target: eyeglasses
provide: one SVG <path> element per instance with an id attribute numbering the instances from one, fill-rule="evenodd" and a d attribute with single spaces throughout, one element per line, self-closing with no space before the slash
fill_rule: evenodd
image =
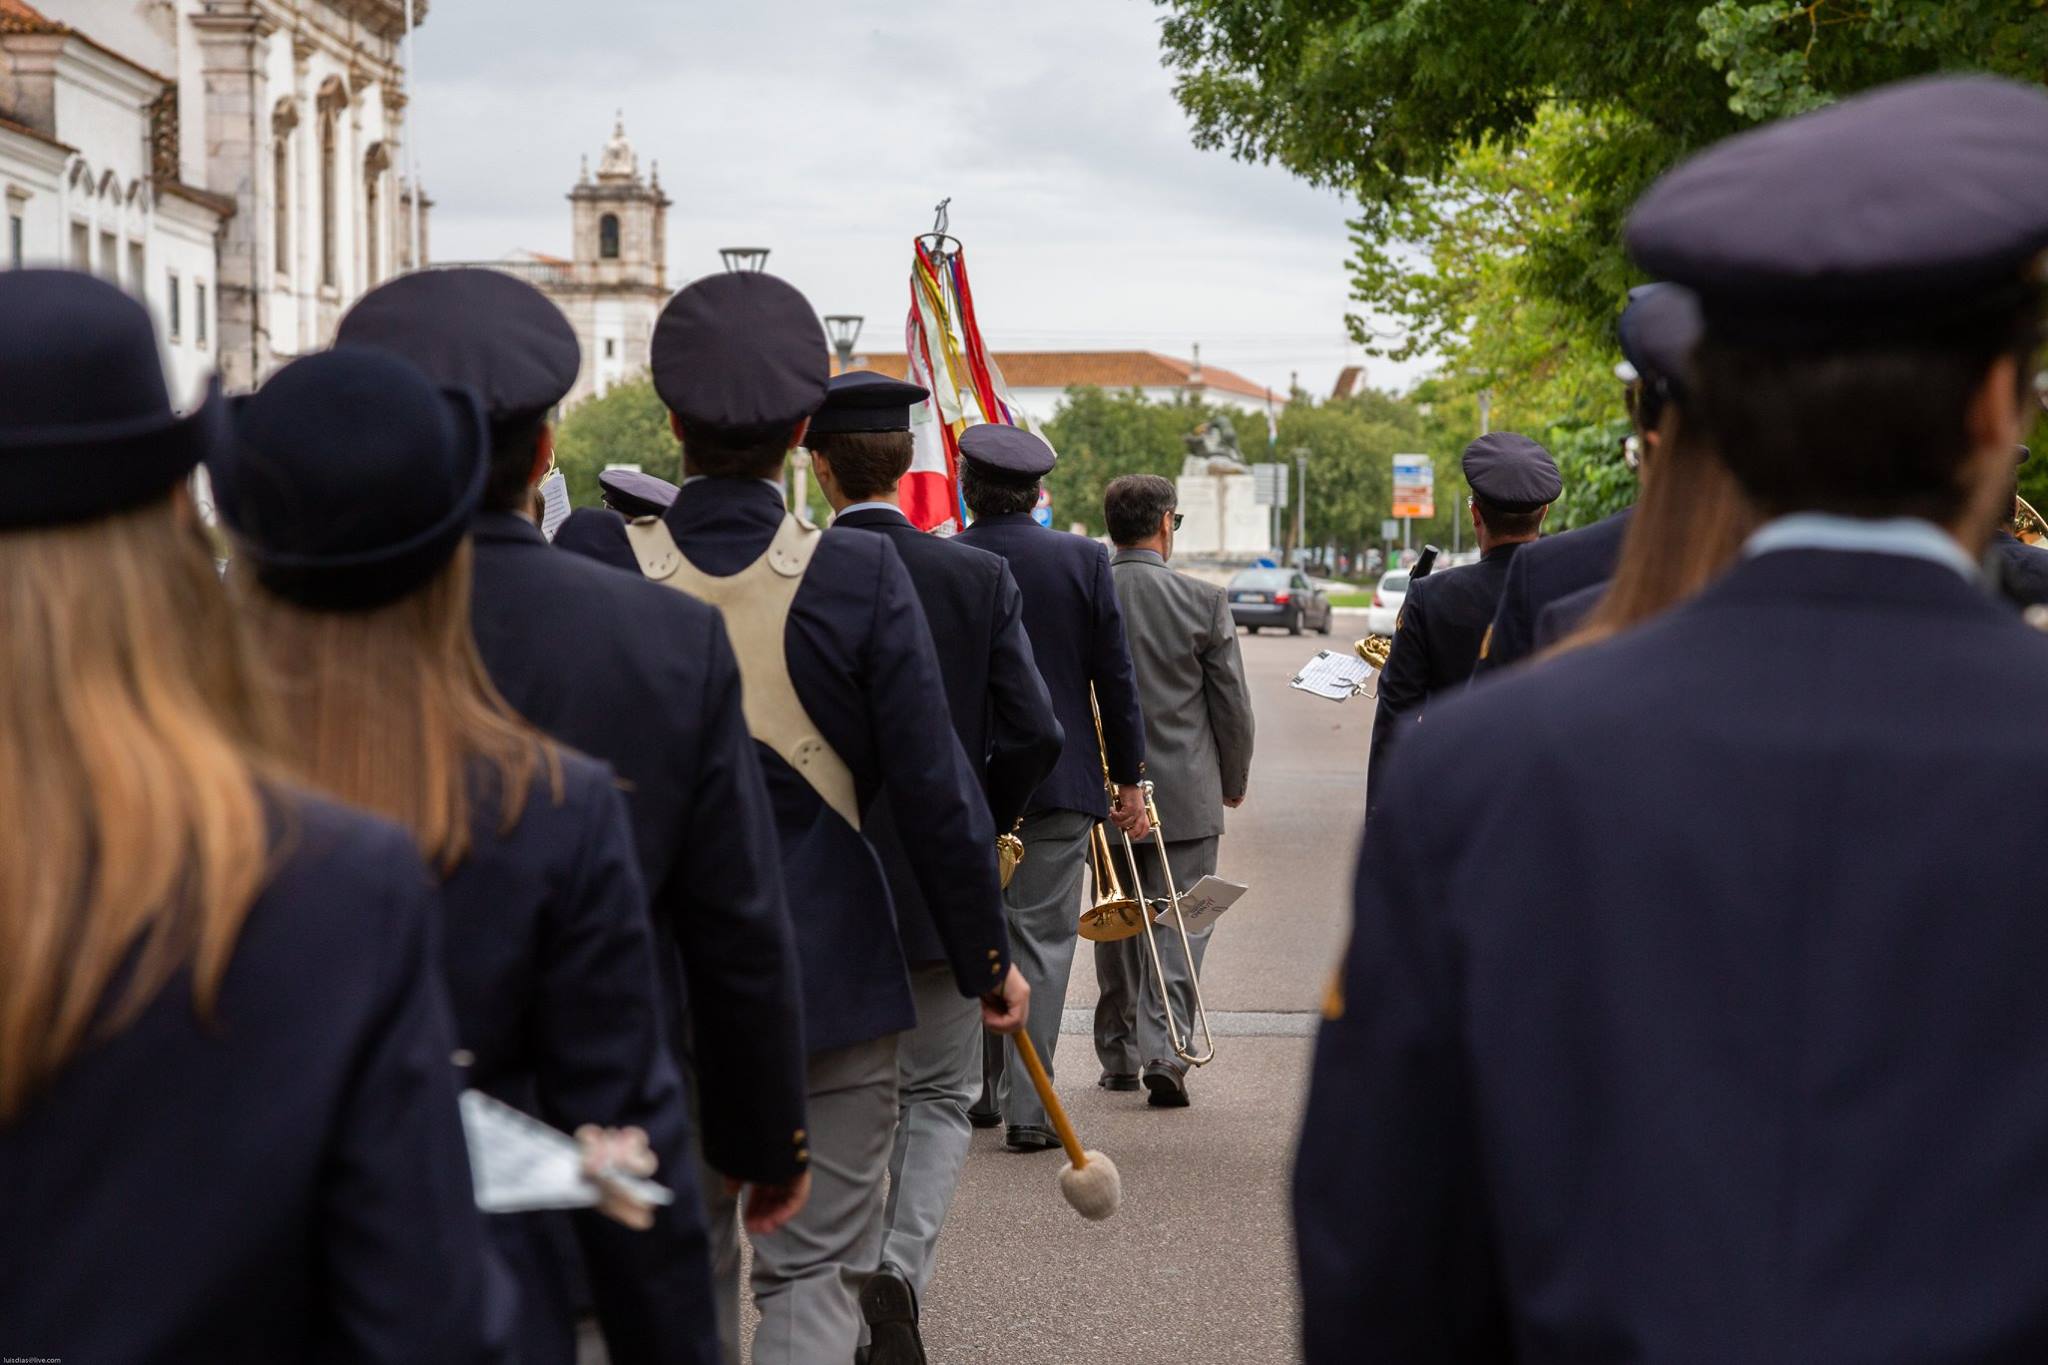
<path id="1" fill-rule="evenodd" d="M 1182 526 L 1184 519 L 1184 514 L 1176 512 L 1172 514 L 1171 526 L 1173 530 L 1178 531 Z"/>

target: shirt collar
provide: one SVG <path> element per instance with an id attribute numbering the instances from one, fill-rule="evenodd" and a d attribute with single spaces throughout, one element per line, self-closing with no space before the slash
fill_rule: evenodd
<path id="1" fill-rule="evenodd" d="M 1920 559 L 1946 566 L 1973 584 L 1982 580 L 1981 568 L 1946 531 L 1930 522 L 1916 518 L 1865 519 L 1817 512 L 1802 512 L 1780 517 L 1759 528 L 1744 545 L 1744 556 L 1751 557 L 1783 550 L 1812 549 L 1874 553 Z"/>
<path id="2" fill-rule="evenodd" d="M 884 511 L 893 513 L 907 522 L 907 518 L 898 504 L 881 500 L 872 500 L 850 504 L 834 515 L 834 521 L 853 513 L 868 511 Z"/>

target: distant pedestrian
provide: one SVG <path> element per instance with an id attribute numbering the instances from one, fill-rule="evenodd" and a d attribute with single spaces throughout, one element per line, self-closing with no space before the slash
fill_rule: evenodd
<path id="1" fill-rule="evenodd" d="M 1255 725 L 1237 634 L 1223 589 L 1170 568 L 1178 511 L 1174 483 L 1157 475 L 1125 475 L 1110 482 L 1104 496 L 1106 526 L 1116 549 L 1111 566 L 1145 723 L 1147 767 L 1173 882 L 1182 891 L 1216 871 L 1226 809 L 1241 806 L 1247 794 Z M 1188 1050 L 1200 1045 L 1195 1029 L 1197 980 L 1212 931 L 1193 931 L 1185 948 L 1169 914 L 1156 927 L 1164 990 L 1142 935 L 1094 945 L 1099 992 L 1094 1039 L 1105 1089 L 1130 1090 L 1144 1084 L 1152 1107 L 1187 1107 Z M 1143 896 L 1156 905 L 1169 893 L 1157 859 L 1146 849 L 1138 861 Z"/>

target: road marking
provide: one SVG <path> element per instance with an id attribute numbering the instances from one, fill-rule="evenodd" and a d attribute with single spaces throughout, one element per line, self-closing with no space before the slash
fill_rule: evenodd
<path id="1" fill-rule="evenodd" d="M 1305 1037 L 1314 1035 L 1321 1016 L 1317 1011 L 1212 1011 L 1208 1015 L 1212 1032 L 1218 1037 Z M 1093 1009 L 1069 1008 L 1063 1012 L 1062 1035 L 1093 1035 Z"/>

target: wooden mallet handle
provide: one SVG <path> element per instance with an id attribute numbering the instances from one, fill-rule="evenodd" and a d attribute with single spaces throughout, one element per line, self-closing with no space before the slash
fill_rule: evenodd
<path id="1" fill-rule="evenodd" d="M 1028 1034 L 1020 1029 L 1012 1037 L 1041 1101 L 1064 1148 L 1071 1165 L 1077 1170 L 1088 1166 L 1088 1160 L 1068 1117 L 1054 1090 L 1050 1079 Z"/>

